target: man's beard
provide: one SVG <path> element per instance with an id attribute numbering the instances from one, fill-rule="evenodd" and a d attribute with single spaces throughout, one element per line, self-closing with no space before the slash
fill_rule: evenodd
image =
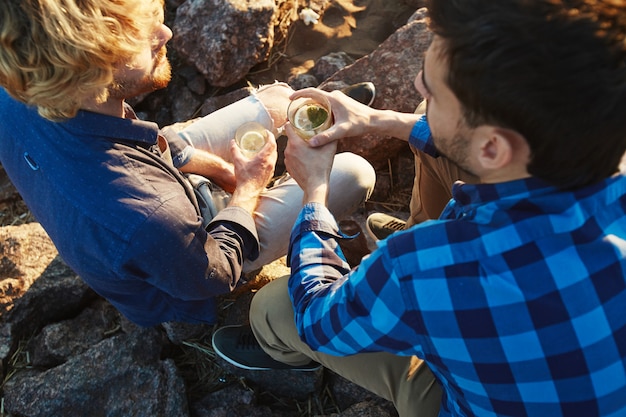
<path id="1" fill-rule="evenodd" d="M 153 71 L 142 78 L 137 80 L 117 80 L 109 89 L 109 95 L 112 97 L 125 98 L 123 99 L 134 97 L 145 93 L 149 93 L 167 87 L 171 79 L 171 65 L 167 57 L 167 49 L 164 47 L 155 55 Z"/>
<path id="2" fill-rule="evenodd" d="M 469 173 L 475 175 L 469 165 L 469 153 L 470 141 L 464 137 L 457 131 L 452 138 L 444 138 L 433 135 L 432 140 L 438 153 L 454 163 L 459 167 Z"/>
<path id="3" fill-rule="evenodd" d="M 159 52 L 155 58 L 156 63 L 155 68 L 153 72 L 152 81 L 152 91 L 165 88 L 169 83 L 171 79 L 171 65 L 167 57 L 167 50 L 165 45 Z"/>

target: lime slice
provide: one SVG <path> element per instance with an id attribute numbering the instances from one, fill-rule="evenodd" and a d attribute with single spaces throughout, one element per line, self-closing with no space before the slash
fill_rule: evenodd
<path id="1" fill-rule="evenodd" d="M 253 152 L 257 152 L 263 147 L 265 143 L 265 139 L 263 135 L 259 132 L 255 131 L 250 131 L 245 133 L 241 138 L 240 143 L 240 147 L 244 150 Z"/>
<path id="2" fill-rule="evenodd" d="M 313 130 L 322 125 L 328 119 L 328 111 L 324 108 L 315 104 L 307 104 L 298 109 L 294 117 L 294 124 L 296 128 L 307 131 Z"/>

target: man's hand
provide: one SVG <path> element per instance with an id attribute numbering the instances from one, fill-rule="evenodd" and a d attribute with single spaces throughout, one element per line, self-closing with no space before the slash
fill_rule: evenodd
<path id="1" fill-rule="evenodd" d="M 308 88 L 296 91 L 291 97 L 292 100 L 298 97 L 315 97 L 321 95 L 327 98 L 330 102 L 334 119 L 333 124 L 330 128 L 314 136 L 309 140 L 309 144 L 314 147 L 324 145 L 344 137 L 362 135 L 368 131 L 369 121 L 373 109 L 357 101 L 338 91 L 328 92 L 314 88 Z"/>
<path id="2" fill-rule="evenodd" d="M 326 205 L 327 203 L 330 174 L 334 158 L 336 152 L 337 142 L 333 141 L 324 146 L 313 148 L 297 134 L 290 124 L 287 124 L 284 129 L 288 136 L 288 142 L 285 151 L 285 164 L 289 173 L 304 191 L 303 204 L 314 202 Z"/>
<path id="3" fill-rule="evenodd" d="M 356 137 L 368 134 L 375 134 L 392 137 L 408 141 L 412 128 L 421 115 L 410 113 L 401 113 L 389 110 L 380 110 L 369 107 L 351 98 L 339 91 L 326 92 L 315 88 L 306 88 L 295 92 L 290 98 L 294 99 L 298 97 L 314 97 L 318 95 L 323 95 L 330 101 L 334 120 L 333 125 L 328 129 L 312 137 L 309 141 L 309 145 L 313 147 L 321 146 L 345 137 Z"/>
<path id="4" fill-rule="evenodd" d="M 252 158 L 248 158 L 242 154 L 234 139 L 230 144 L 230 149 L 234 165 L 234 170 L 236 182 L 236 188 L 230 201 L 229 206 L 238 206 L 243 208 L 252 214 L 256 208 L 260 194 L 264 190 L 274 174 L 274 170 L 277 159 L 277 145 L 273 134 L 268 131 L 268 140 L 264 147 Z"/>

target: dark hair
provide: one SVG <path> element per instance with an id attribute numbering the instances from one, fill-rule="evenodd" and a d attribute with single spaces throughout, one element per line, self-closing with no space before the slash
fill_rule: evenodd
<path id="1" fill-rule="evenodd" d="M 472 128 L 482 124 L 491 124 L 515 130 L 527 138 L 532 154 L 528 169 L 529 173 L 562 188 L 578 187 L 602 180 L 615 173 L 626 144 L 626 0 L 428 0 L 430 26 L 433 32 L 443 40 L 443 57 L 449 64 L 448 85 L 461 103 L 466 121 Z"/>

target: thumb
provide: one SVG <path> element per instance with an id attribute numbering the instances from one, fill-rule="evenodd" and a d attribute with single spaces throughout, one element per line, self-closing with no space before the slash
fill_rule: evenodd
<path id="1" fill-rule="evenodd" d="M 309 139 L 308 144 L 312 147 L 319 147 L 327 144 L 335 140 L 335 139 L 331 134 L 331 128 L 318 134 L 314 136 Z"/>
<path id="2" fill-rule="evenodd" d="M 237 143 L 236 143 L 235 139 L 231 139 L 230 144 L 230 151 L 233 162 L 238 160 L 240 161 L 246 159 Z"/>

